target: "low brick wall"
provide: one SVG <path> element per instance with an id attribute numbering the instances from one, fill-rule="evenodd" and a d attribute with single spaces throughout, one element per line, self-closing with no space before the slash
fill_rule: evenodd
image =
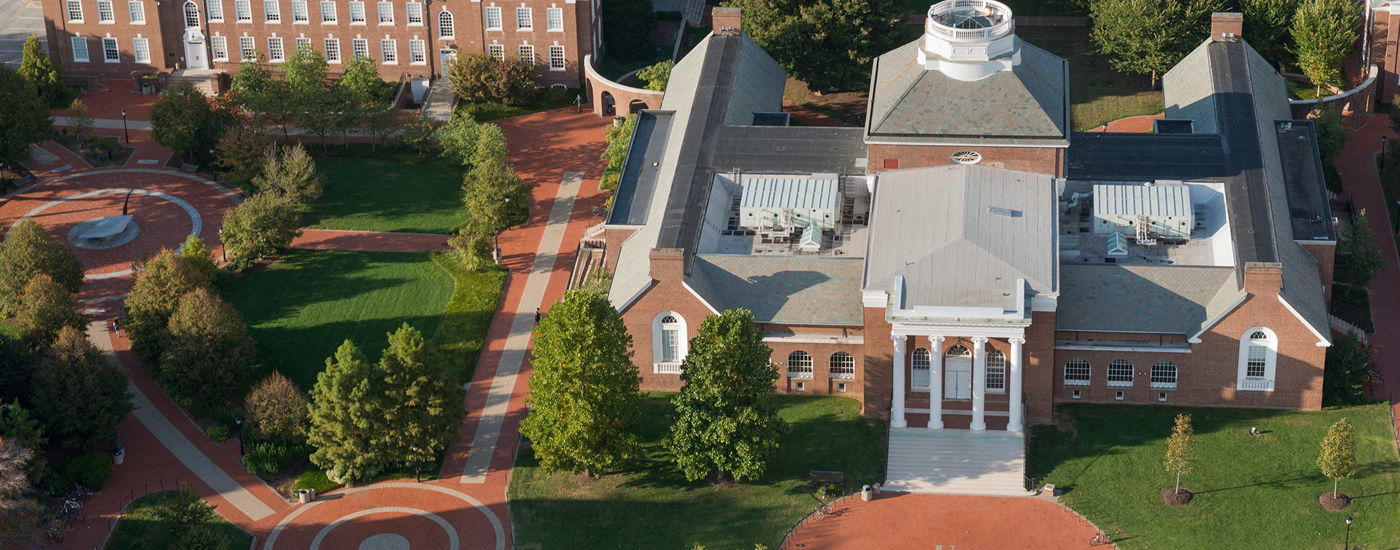
<path id="1" fill-rule="evenodd" d="M 1293 116 L 1300 119 L 1305 118 L 1307 114 L 1320 106 L 1338 106 L 1342 115 L 1350 115 L 1356 113 L 1369 114 L 1374 112 L 1379 66 L 1372 64 L 1369 69 L 1367 79 L 1355 88 L 1341 93 L 1310 100 L 1290 100 L 1290 109 Z M 1352 117 L 1354 121 L 1364 117 Z"/>
<path id="2" fill-rule="evenodd" d="M 619 84 L 603 77 L 596 70 L 590 54 L 583 59 L 586 70 L 586 83 L 594 114 L 601 117 L 619 115 L 624 116 L 633 112 L 632 105 L 634 101 L 638 101 L 638 108 L 655 109 L 660 108 L 664 93 Z"/>

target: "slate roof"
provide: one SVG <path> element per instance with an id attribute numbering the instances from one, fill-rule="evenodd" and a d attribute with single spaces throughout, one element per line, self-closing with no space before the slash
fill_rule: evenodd
<path id="1" fill-rule="evenodd" d="M 1063 281 L 1056 311 L 1056 331 L 1123 332 L 1195 335 L 1203 325 L 1219 316 L 1236 303 L 1241 292 L 1235 280 L 1235 270 L 1230 267 L 1089 264 L 1065 264 L 1060 267 Z"/>
<path id="2" fill-rule="evenodd" d="M 955 80 L 936 70 L 927 70 L 916 60 L 921 38 L 882 55 L 875 60 L 870 87 L 866 128 L 868 142 L 931 143 L 953 141 L 967 145 L 1005 143 L 1068 146 L 1070 124 L 1068 66 L 1065 60 L 1020 40 L 1021 62 L 1012 69 L 972 82 Z"/>
<path id="3" fill-rule="evenodd" d="M 716 310 L 742 307 L 753 311 L 757 322 L 794 325 L 859 326 L 863 324 L 860 284 L 863 261 L 858 258 L 838 258 L 827 256 L 771 256 L 704 254 L 695 256 L 695 264 L 685 282 Z"/>

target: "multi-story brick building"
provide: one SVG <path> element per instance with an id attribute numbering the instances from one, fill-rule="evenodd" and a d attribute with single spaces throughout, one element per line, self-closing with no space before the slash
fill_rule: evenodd
<path id="1" fill-rule="evenodd" d="M 260 57 L 275 67 L 300 47 L 310 47 L 325 56 L 333 71 L 354 56 L 367 57 L 378 63 L 382 78 L 393 82 L 405 77 L 436 77 L 443 73 L 444 64 L 461 52 L 483 52 L 498 58 L 520 57 L 541 67 L 541 85 L 581 86 L 582 60 L 602 44 L 597 0 L 519 0 L 512 2 L 481 0 L 43 0 L 50 52 L 66 75 L 124 77 L 134 71 L 149 73 L 179 69 L 209 69 L 235 73 L 241 61 Z"/>

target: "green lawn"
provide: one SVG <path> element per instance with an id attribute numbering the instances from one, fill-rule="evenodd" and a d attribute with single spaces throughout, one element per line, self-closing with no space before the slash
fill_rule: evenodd
<path id="1" fill-rule="evenodd" d="M 1067 60 L 1069 64 L 1071 95 L 1072 126 L 1075 131 L 1090 129 L 1111 121 L 1130 116 L 1155 114 L 1163 111 L 1163 96 L 1159 90 L 1151 90 L 1150 78 L 1146 75 L 1126 75 L 1113 70 L 1107 57 L 1098 54 L 1089 34 L 1089 27 L 1019 27 L 1015 32 L 1025 41 Z"/>
<path id="2" fill-rule="evenodd" d="M 353 158 L 338 155 L 319 158 L 316 167 L 327 178 L 324 195 L 313 203 L 307 219 L 310 227 L 324 229 L 428 233 L 450 234 L 466 220 L 462 203 L 462 173 L 459 167 L 437 160 L 407 160 L 399 158 L 365 157 Z"/>
<path id="3" fill-rule="evenodd" d="M 1042 425 L 1033 431 L 1029 474 L 1066 490 L 1061 502 L 1079 511 L 1110 532 L 1123 550 L 1152 548 L 1313 549 L 1332 549 L 1341 547 L 1345 516 L 1352 516 L 1351 542 L 1368 549 L 1392 548 L 1400 538 L 1400 459 L 1396 453 L 1385 404 L 1310 412 L 1152 406 L 1125 407 L 1108 405 L 1063 405 L 1057 412 L 1073 421 L 1073 431 Z M 1333 485 L 1315 467 L 1320 443 L 1330 423 L 1347 416 L 1356 427 L 1358 476 L 1342 483 L 1341 490 L 1354 498 L 1352 505 L 1343 512 L 1325 512 L 1316 499 Z M 1159 494 L 1175 481 L 1162 465 L 1173 416 L 1181 411 L 1193 414 L 1198 459 L 1194 472 L 1183 478 L 1182 485 L 1195 493 L 1195 502 L 1180 508 L 1164 507 Z M 1262 432 L 1258 438 L 1247 434 L 1252 425 Z"/>
<path id="4" fill-rule="evenodd" d="M 123 513 L 105 547 L 108 550 L 142 550 L 158 548 L 170 548 L 173 542 L 167 537 L 168 533 L 160 524 L 158 518 L 160 509 L 175 502 L 177 491 L 160 491 L 136 499 Z M 249 548 L 252 543 L 252 536 L 221 518 L 216 521 L 218 529 L 228 537 L 230 543 L 220 550 L 241 550 Z"/>
<path id="5" fill-rule="evenodd" d="M 545 89 L 536 94 L 536 98 L 526 105 L 507 105 L 496 102 L 471 102 L 463 100 L 459 103 L 457 109 L 467 111 L 477 122 L 482 123 L 549 110 L 573 106 L 575 101 L 583 92 L 579 89 L 570 89 L 560 91 Z"/>
<path id="6" fill-rule="evenodd" d="M 881 480 L 884 463 L 884 422 L 859 416 L 859 402 L 841 397 L 779 396 L 780 413 L 792 429 L 782 439 L 781 455 L 769 464 L 767 475 L 760 482 L 717 487 L 706 481 L 686 482 L 660 443 L 669 428 L 669 394 L 652 394 L 643 406 L 643 459 L 625 471 L 604 476 L 595 483 L 581 486 L 571 474 L 542 474 L 531 450 L 521 450 L 509 489 L 519 546 L 525 548 L 689 549 L 697 543 L 716 550 L 749 549 L 757 542 L 775 549 L 787 532 L 816 506 L 807 484 L 810 470 L 845 471 L 848 489 Z"/>

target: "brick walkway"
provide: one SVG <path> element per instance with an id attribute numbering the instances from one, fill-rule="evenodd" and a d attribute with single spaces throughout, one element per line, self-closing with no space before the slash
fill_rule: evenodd
<path id="1" fill-rule="evenodd" d="M 1164 114 L 1159 113 L 1155 115 L 1148 115 L 1128 117 L 1110 122 L 1105 125 L 1086 130 L 1088 132 L 1142 133 L 1146 133 L 1151 132 L 1153 128 L 1153 120 L 1165 118 Z"/>

